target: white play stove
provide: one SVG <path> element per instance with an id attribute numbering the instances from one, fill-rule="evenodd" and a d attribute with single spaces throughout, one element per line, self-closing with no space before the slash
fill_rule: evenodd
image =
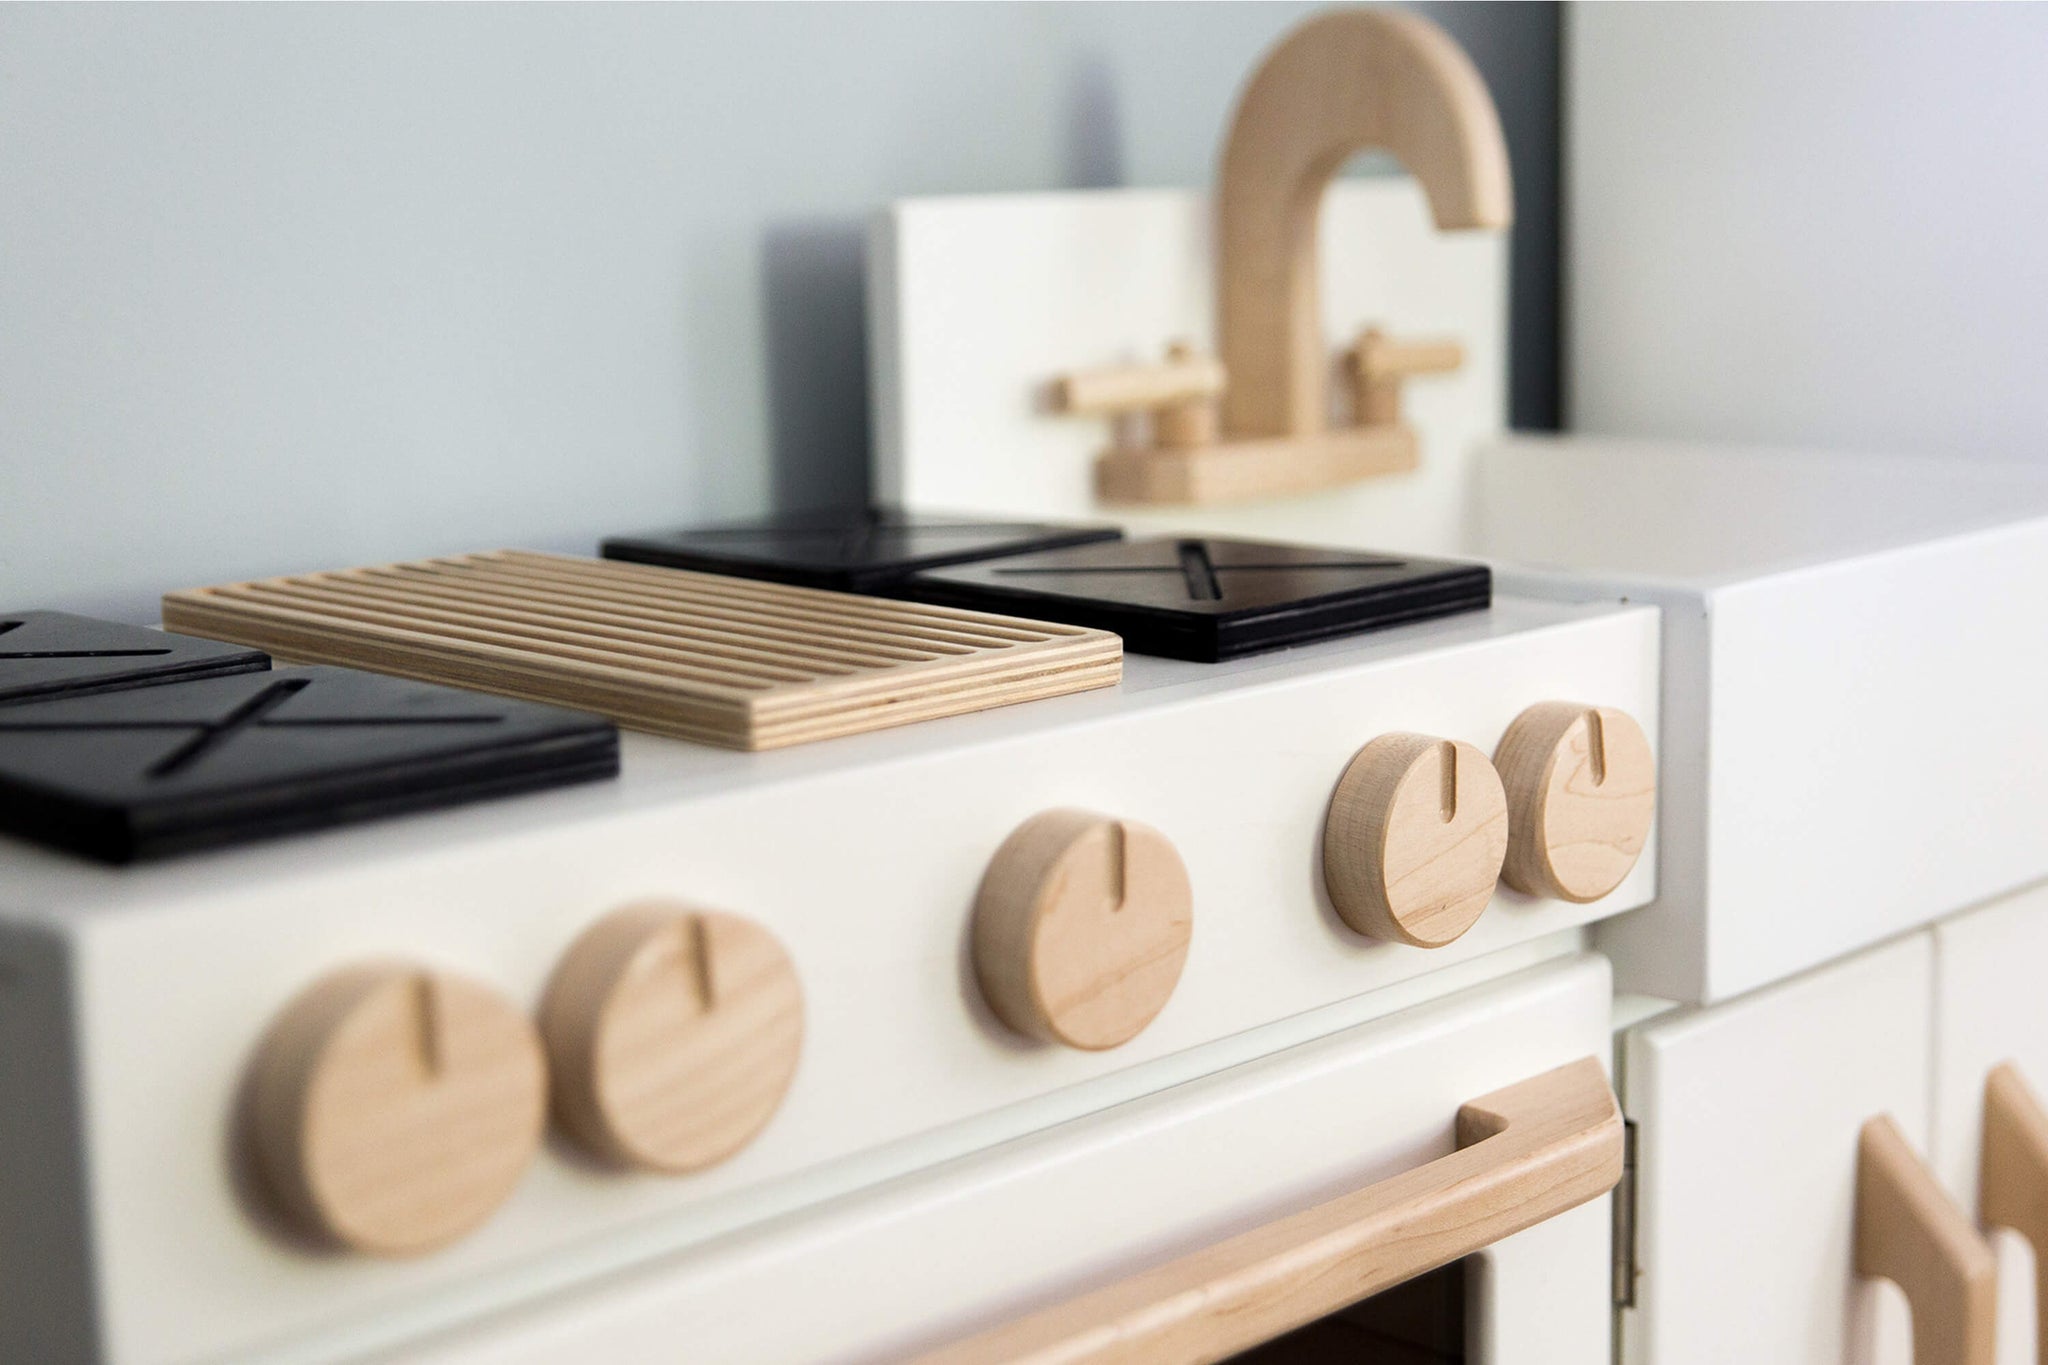
<path id="1" fill-rule="evenodd" d="M 1562 697 L 1618 708 L 1657 728 L 1658 616 L 1650 607 L 1502 599 L 1489 611 L 1216 666 L 1131 657 L 1119 688 L 776 753 L 746 755 L 629 733 L 621 780 L 134 869 L 108 870 L 8 842 L 0 918 L 0 1048 L 13 1060 L 5 1126 L 48 1145 L 5 1175 L 9 1283 L 38 1286 L 12 1302 L 1 1341 L 130 1362 L 237 1357 L 336 1358 L 557 1291 L 1122 1103 L 1393 1009 L 1426 973 L 1465 984 L 1572 952 L 1586 923 L 1645 904 L 1656 882 L 1653 850 L 1613 892 L 1588 905 L 1499 892 L 1471 931 L 1438 950 L 1375 941 L 1344 927 L 1322 890 L 1317 861 L 1326 804 L 1349 759 L 1378 733 L 1413 730 L 1492 748 L 1530 703 Z M 360 961 L 394 960 L 460 972 L 531 1006 L 569 942 L 605 912 L 653 897 L 746 915 L 786 944 L 802 986 L 806 1041 L 794 1086 L 766 1131 L 734 1159 L 691 1176 L 618 1175 L 555 1145 L 484 1229 L 435 1256 L 396 1261 L 303 1250 L 268 1219 L 236 1143 L 237 1087 L 268 1020 L 309 980 Z M 1069 806 L 1143 822 L 1180 848 L 1194 892 L 1194 931 L 1184 973 L 1164 1011 L 1132 1042 L 1106 1053 L 1027 1044 L 990 1017 L 965 956 L 970 910 L 988 860 L 1011 830 L 1038 811 Z M 779 1314 L 730 1302 L 736 1344 Z"/>
<path id="2" fill-rule="evenodd" d="M 628 734 L 620 780 L 116 871 L 0 840 L 0 1362 L 501 1361 L 1217 1358 L 1261 1335 L 1144 1336 L 1207 1301 L 1284 1330 L 1370 1292 L 1443 1265 L 1463 1265 L 1462 1327 L 1434 1358 L 1494 1362 L 1898 1359 L 1906 1284 L 1922 1360 L 1982 1361 L 1992 1328 L 1973 1218 L 1982 1188 L 2039 1177 L 1978 1164 L 1987 1117 L 1984 1075 L 2001 1060 L 2048 1084 L 2048 894 L 2048 609 L 2048 483 L 2027 473 L 1888 460 L 1504 437 L 1503 240 L 1431 234 L 1416 187 L 1398 179 L 1334 189 L 1324 231 L 1365 245 L 1328 253 L 1322 299 L 1334 342 L 1364 321 L 1462 341 L 1465 367 L 1410 399 L 1421 468 L 1329 494 L 1194 511 L 1103 507 L 1089 476 L 1102 428 L 1050 415 L 1032 396 L 1062 370 L 1156 357 L 1174 340 L 1211 341 L 1206 204 L 1172 191 L 899 204 L 876 229 L 871 288 L 883 496 L 917 507 L 1480 558 L 1497 573 L 1490 609 L 1213 666 L 1130 657 L 1118 687 L 759 755 Z M 773 1118 L 730 1158 L 684 1174 L 618 1171 L 554 1133 L 492 1217 L 430 1254 L 386 1258 L 308 1245 L 281 1222 L 253 1173 L 243 1125 L 250 1061 L 275 1016 L 312 980 L 381 962 L 466 977 L 532 1013 L 567 947 L 609 912 L 654 901 L 744 917 L 784 945 L 801 995 L 801 1059 Z M 1469 930 L 1432 949 L 1360 934 L 1331 901 L 1322 849 L 1333 792 L 1367 742 L 1404 732 L 1493 754 L 1519 714 L 1545 701 L 1626 714 L 1648 734 L 1658 792 L 1656 832 L 1619 884 L 1583 902 L 1495 889 Z M 971 928 L 985 873 L 1013 830 L 1055 809 L 1158 832 L 1178 850 L 1192 895 L 1185 964 L 1162 1009 L 1120 1047 L 1028 1042 L 990 1010 Z M 1913 1280 L 1929 1253 L 1858 1238 L 1888 1196 L 1925 1216 L 1906 1230 L 1954 1254 L 1948 1290 Z M 2027 1332 L 2012 1262 L 1999 1334 Z"/>

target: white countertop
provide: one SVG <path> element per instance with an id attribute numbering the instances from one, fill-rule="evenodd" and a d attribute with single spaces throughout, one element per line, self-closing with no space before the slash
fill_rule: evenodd
<path id="1" fill-rule="evenodd" d="M 1282 687 L 1333 668 L 1420 658 L 1589 619 L 1616 610 L 1613 604 L 1580 605 L 1498 596 L 1490 609 L 1211 665 L 1129 655 L 1119 686 L 770 752 L 748 754 L 623 730 L 620 778 L 357 825 L 126 867 L 109 867 L 0 835 L 0 919 L 61 925 L 85 916 L 144 906 L 155 908 L 225 887 L 245 892 L 253 883 L 337 872 L 360 862 L 442 853 L 460 842 L 481 844 L 659 805 L 770 787 L 861 767 L 911 761 L 942 750 L 1015 743 L 1234 691 Z"/>

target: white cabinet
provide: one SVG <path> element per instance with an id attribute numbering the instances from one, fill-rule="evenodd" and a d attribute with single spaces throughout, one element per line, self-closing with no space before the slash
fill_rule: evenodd
<path id="1" fill-rule="evenodd" d="M 1893 459 L 1576 437 L 1516 438 L 1493 444 L 1477 457 L 1469 550 L 1496 561 L 1509 592 L 1652 602 L 1663 608 L 1663 689 L 1659 810 L 1660 876 L 1656 903 L 1603 929 L 1597 945 L 1613 959 L 1621 988 L 1699 1004 L 1731 999 L 2048 876 L 2048 709 L 2041 704 L 2048 638 L 2037 626 L 2048 605 L 2048 482 L 2039 472 Z"/>
<path id="2" fill-rule="evenodd" d="M 1941 924 L 1935 929 L 1936 995 L 1934 1086 L 1930 1151 L 1939 1175 L 1959 1205 L 1977 1216 L 1987 1077 L 2001 1063 L 2012 1063 L 2037 1094 L 2048 1093 L 2048 991 L 2043 988 L 2043 970 L 2048 961 L 2048 886 L 2038 887 Z M 2035 1255 L 2023 1238 L 2007 1229 L 1993 1238 L 2000 1262 L 1998 1351 L 1999 1365 L 2030 1365 L 2037 1359 Z"/>
<path id="3" fill-rule="evenodd" d="M 1635 1126 L 1635 1303 L 1622 1314 L 1622 1360 L 1628 1365 L 1723 1365 L 1734 1360 L 1864 1365 L 1910 1358 L 1904 1298 L 1880 1282 L 1860 1281 L 1851 1269 L 1859 1132 L 1866 1119 L 1888 1112 L 1922 1151 L 1929 1137 L 1932 945 L 1924 932 L 1722 1006 L 1663 1017 L 1632 1030 L 1622 1042 L 1621 1081 L 1625 1109 Z"/>

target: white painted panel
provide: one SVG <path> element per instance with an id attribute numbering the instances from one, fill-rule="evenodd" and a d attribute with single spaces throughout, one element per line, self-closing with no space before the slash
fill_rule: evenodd
<path id="1" fill-rule="evenodd" d="M 1795 447 L 1521 433 L 1486 443 L 1478 457 L 1467 549 L 1517 567 L 1699 591 L 1910 548 L 1914 545 L 2048 516 L 2048 470 L 2012 463 L 1964 463 L 1875 452 L 1842 453 Z"/>
<path id="2" fill-rule="evenodd" d="M 1123 1100 L 1244 1056 L 1251 1030 L 1356 1022 L 1288 1022 L 1445 969 L 1510 970 L 1530 960 L 1503 957 L 1649 899 L 1655 848 L 1614 894 L 1584 907 L 1502 893 L 1463 940 L 1435 952 L 1364 940 L 1342 927 L 1321 894 L 1316 852 L 1327 794 L 1356 748 L 1385 729 L 1414 729 L 1492 746 L 1521 707 L 1545 697 L 1581 697 L 1621 706 L 1655 724 L 1656 619 L 1649 611 L 1504 601 L 1488 612 L 1216 666 L 1134 658 L 1120 688 L 777 753 L 740 754 L 628 735 L 621 781 L 134 869 L 110 870 L 0 842 L 0 925 L 15 915 L 63 933 L 77 952 L 95 1256 L 109 1356 L 121 1362 L 175 1360 L 353 1328 L 358 1319 L 445 1319 L 649 1259 L 847 1189 Z M 546 1153 L 496 1219 L 437 1256 L 396 1263 L 300 1254 L 267 1235 L 238 1196 L 229 1146 L 232 1099 L 250 1048 L 281 1003 L 316 974 L 361 957 L 407 956 L 473 973 L 531 1004 L 564 946 L 606 909 L 649 895 L 672 895 L 757 917 L 788 944 L 807 992 L 807 1051 L 784 1109 L 757 1142 L 721 1167 L 684 1179 L 609 1176 L 561 1151 Z M 1150 822 L 1179 843 L 1196 889 L 1194 942 L 1175 998 L 1139 1039 L 1105 1055 L 1019 1045 L 981 1008 L 963 952 L 970 907 L 986 858 L 1019 821 L 1055 804 L 1099 809 Z"/>
<path id="3" fill-rule="evenodd" d="M 1214 351 L 1209 200 L 1185 191 L 1115 191 L 903 201 L 876 223 L 869 256 L 878 492 L 912 506 L 1014 515 L 1101 515 L 1092 493 L 1092 462 L 1109 441 L 1105 422 L 1044 412 L 1041 390 L 1061 372 L 1123 361 L 1161 359 L 1169 341 L 1185 338 Z M 1506 425 L 1506 242 L 1498 232 L 1437 232 L 1418 186 L 1405 175 L 1336 182 L 1325 197 L 1321 240 L 1323 321 L 1334 355 L 1371 322 L 1411 336 L 1453 336 L 1468 348 L 1462 371 L 1408 384 L 1403 409 L 1422 437 L 1421 469 L 1315 495 L 1209 509 L 1114 509 L 1135 530 L 1234 532 L 1421 551 L 1453 540 L 1464 515 L 1469 448 Z"/>
<path id="4" fill-rule="evenodd" d="M 1731 1003 L 1659 1019 L 1629 1032 L 1622 1051 L 1624 1107 L 1637 1125 L 1637 1303 L 1623 1315 L 1623 1360 L 1629 1365 L 1720 1365 L 1741 1361 L 1903 1365 L 1911 1353 L 1897 1291 L 1860 1280 L 1851 1271 L 1854 1187 L 1859 1128 L 1869 1118 L 1889 1112 L 1923 1152 L 1928 1141 L 1932 949 L 1923 933 Z"/>
<path id="5" fill-rule="evenodd" d="M 1708 602 L 1711 643 L 1708 904 L 1709 994 L 1731 994 L 2048 874 L 2048 630 L 2048 526 L 2035 522 L 1716 591 Z"/>
<path id="6" fill-rule="evenodd" d="M 650 1365 L 679 1358 L 760 1362 L 895 1360 L 911 1349 L 958 1336 L 1443 1154 L 1458 1104 L 1493 1088 L 1606 1049 L 1606 964 L 1588 956 L 1518 976 L 1018 1140 L 987 1154 L 840 1202 L 805 1219 L 732 1239 L 568 1299 L 532 1306 L 402 1354 L 417 1365 L 548 1365 L 572 1358 Z M 1497 1244 L 1478 1273 L 1478 1359 L 1488 1365 L 1578 1365 L 1606 1352 L 1607 1201 L 1599 1200 Z"/>
<path id="7" fill-rule="evenodd" d="M 1568 393 L 1571 426 L 1584 431 L 1783 442 L 1971 457 L 2048 459 L 2048 406 L 2040 401 L 2041 361 L 2048 352 L 2048 275 L 2038 230 L 2048 211 L 2048 9 L 2025 5 L 1579 5 L 1570 8 L 1566 46 Z"/>
<path id="8" fill-rule="evenodd" d="M 2048 886 L 2036 888 L 1943 923 L 1933 931 L 1937 957 L 1937 1005 L 1932 1154 L 1944 1182 L 1964 1209 L 1976 1210 L 1982 1134 L 1984 1084 L 1989 1072 L 2002 1062 L 2014 1063 L 2039 1095 L 2048 1096 L 2048 992 L 2042 981 L 2048 966 Z M 2000 1262 L 1998 1356 L 2001 1365 L 2033 1365 L 2037 1359 L 2033 1249 L 2023 1238 L 2006 1230 L 1994 1239 Z"/>
<path id="9" fill-rule="evenodd" d="M 1896 458 L 1727 449 L 1641 441 L 1518 438 L 1491 444 L 1479 460 L 1472 549 L 1519 567 L 1500 574 L 1505 589 L 1570 597 L 1626 596 L 1664 609 L 1662 868 L 1657 904 L 1600 931 L 1625 988 L 1692 1001 L 1726 999 L 2048 875 L 2048 739 L 2048 638 L 2035 624 L 2048 616 L 2048 485 L 2032 471 Z"/>
<path id="10" fill-rule="evenodd" d="M 1607 1360 L 1612 1338 L 1611 1288 L 1612 1196 L 1594 1200 L 1501 1241 L 1476 1258 L 1468 1269 L 1467 1346 L 1471 1365 L 1566 1365 Z"/>

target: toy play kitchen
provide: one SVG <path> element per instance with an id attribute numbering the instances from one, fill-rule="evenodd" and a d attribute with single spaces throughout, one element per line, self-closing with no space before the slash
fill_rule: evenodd
<path id="1" fill-rule="evenodd" d="M 879 510 L 619 533 L 583 557 L 508 549 L 169 590 L 160 632 L 29 608 L 0 617 L 0 1361 L 700 1361 L 1681 1361 L 2048 1361 L 2010 1231 L 2048 1251 L 2048 1010 L 2031 965 L 2048 951 L 2048 651 L 2031 625 L 2048 613 L 2048 485 L 1948 465 L 1504 435 L 1507 159 L 1490 96 L 1462 50 L 1423 18 L 1363 8 L 1314 17 L 1265 58 L 1240 97 L 1213 189 L 906 200 L 878 219 L 868 256 Z M 1392 151 L 1411 176 L 1331 181 L 1360 148 Z"/>

